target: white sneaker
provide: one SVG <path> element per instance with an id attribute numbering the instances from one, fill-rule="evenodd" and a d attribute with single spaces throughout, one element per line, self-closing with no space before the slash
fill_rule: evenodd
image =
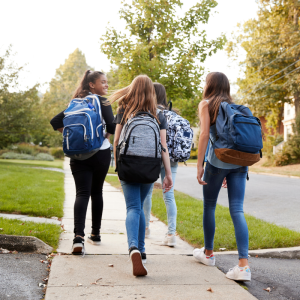
<path id="1" fill-rule="evenodd" d="M 149 227 L 147 228 L 146 226 L 145 234 L 145 238 L 150 238 L 150 228 Z"/>
<path id="2" fill-rule="evenodd" d="M 130 257 L 132 262 L 133 270 L 133 275 L 136 276 L 144 276 L 148 274 L 147 270 L 144 265 L 142 261 L 142 259 L 140 251 L 138 249 L 134 249 L 130 251 Z"/>
<path id="3" fill-rule="evenodd" d="M 175 234 L 171 235 L 166 234 L 164 240 L 162 241 L 162 245 L 172 247 L 176 246 L 176 238 Z"/>
<path id="4" fill-rule="evenodd" d="M 226 275 L 227 278 L 237 281 L 251 281 L 251 272 L 249 266 L 241 267 L 239 267 L 238 265 L 228 271 Z"/>
<path id="5" fill-rule="evenodd" d="M 209 256 L 208 256 L 204 253 L 205 249 L 204 247 L 200 249 L 197 248 L 193 250 L 193 255 L 195 259 L 201 263 L 206 265 L 209 266 L 215 266 L 215 258 L 213 254 Z"/>

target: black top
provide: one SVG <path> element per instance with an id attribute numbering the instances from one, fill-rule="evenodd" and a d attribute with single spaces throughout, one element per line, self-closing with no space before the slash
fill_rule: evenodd
<path id="1" fill-rule="evenodd" d="M 167 121 L 165 117 L 162 112 L 159 112 L 158 115 L 158 117 L 160 124 L 159 123 L 160 130 L 167 129 L 168 127 Z M 124 120 L 122 121 L 123 116 L 124 112 L 124 109 L 120 108 L 122 109 L 119 109 L 118 113 L 115 117 L 114 122 L 115 124 L 119 124 L 124 125 L 125 121 Z"/>
<path id="2" fill-rule="evenodd" d="M 115 130 L 114 116 L 112 110 L 111 105 L 103 105 L 105 104 L 101 103 L 107 99 L 99 96 L 102 115 L 102 116 L 106 124 L 106 131 L 111 134 L 114 134 Z M 52 118 L 52 121 L 51 119 L 50 123 L 55 131 L 56 130 L 64 127 L 63 122 L 63 118 L 65 117 L 64 112 L 65 111 L 63 111 L 59 113 L 59 114 Z"/>

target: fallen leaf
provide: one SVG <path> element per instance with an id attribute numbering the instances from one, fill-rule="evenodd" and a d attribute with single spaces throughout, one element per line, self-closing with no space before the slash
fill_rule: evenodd
<path id="1" fill-rule="evenodd" d="M 11 253 L 16 254 L 19 252 L 15 250 Z"/>
<path id="2" fill-rule="evenodd" d="M 107 265 L 110 267 L 114 267 L 114 265 L 112 264 Z"/>
<path id="3" fill-rule="evenodd" d="M 270 292 L 271 290 L 271 288 L 269 287 L 263 290 L 266 290 L 264 291 Z"/>
<path id="4" fill-rule="evenodd" d="M 47 286 L 45 284 L 41 283 L 39 283 L 39 287 L 45 288 Z"/>
<path id="5" fill-rule="evenodd" d="M 96 279 L 98 280 L 95 280 L 95 282 L 90 283 L 93 284 L 97 285 L 99 280 L 103 279 L 101 278 Z"/>
<path id="6" fill-rule="evenodd" d="M 206 290 L 210 292 L 213 293 L 213 292 L 212 288 L 209 288 Z"/>
<path id="7" fill-rule="evenodd" d="M 258 255 L 254 256 L 257 258 L 258 258 Z"/>
<path id="8" fill-rule="evenodd" d="M 77 286 L 82 286 L 82 284 L 78 283 L 77 282 Z"/>
<path id="9" fill-rule="evenodd" d="M 46 278 L 44 278 L 43 281 L 47 282 L 48 281 L 48 277 Z"/>
<path id="10" fill-rule="evenodd" d="M 220 251 L 225 251 L 227 249 L 225 248 L 219 248 Z"/>

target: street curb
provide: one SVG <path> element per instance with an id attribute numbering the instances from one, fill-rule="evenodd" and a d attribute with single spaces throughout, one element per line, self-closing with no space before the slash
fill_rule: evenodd
<path id="1" fill-rule="evenodd" d="M 300 247 L 293 247 L 289 248 L 282 248 L 270 249 L 250 250 L 249 253 L 250 257 L 274 258 L 293 259 L 300 259 Z M 239 253 L 236 251 L 225 251 L 221 252 L 214 252 L 214 255 L 236 255 Z"/>
<path id="2" fill-rule="evenodd" d="M 296 179 L 300 179 L 300 177 L 297 176 L 287 175 L 276 174 L 270 173 L 259 172 L 249 171 L 249 174 L 265 175 L 269 176 L 280 177 L 291 178 Z"/>
<path id="3" fill-rule="evenodd" d="M 29 236 L 18 236 L 4 235 L 0 234 L 0 248 L 6 249 L 11 251 L 26 252 L 43 254 L 47 254 L 52 252 L 53 248 L 48 245 L 39 239 L 35 237 Z"/>

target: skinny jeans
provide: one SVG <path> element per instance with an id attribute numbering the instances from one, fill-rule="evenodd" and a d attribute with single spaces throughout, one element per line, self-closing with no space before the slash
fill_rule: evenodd
<path id="1" fill-rule="evenodd" d="M 111 157 L 111 152 L 109 148 L 104 150 L 100 150 L 91 157 L 85 160 L 79 160 L 71 159 L 70 166 L 74 178 L 76 189 L 76 197 L 74 207 L 74 233 L 75 235 L 85 236 L 84 230 L 85 226 L 86 215 L 89 199 L 91 196 L 92 234 L 96 236 L 100 234 L 101 223 L 103 210 L 103 184 L 109 168 Z"/>
<path id="2" fill-rule="evenodd" d="M 165 203 L 167 211 L 168 230 L 168 234 L 172 235 L 175 234 L 176 230 L 177 212 L 177 208 L 174 194 L 174 190 L 176 175 L 177 173 L 178 163 L 171 162 L 171 170 L 172 174 L 173 186 L 168 192 L 164 193 L 163 194 L 163 199 Z M 147 196 L 144 203 L 144 211 L 146 223 L 146 228 L 149 228 L 152 203 L 152 195 L 153 191 L 154 183 L 153 183 Z M 163 185 L 163 181 L 165 177 L 165 169 L 163 165 L 162 164 L 161 171 L 161 182 Z"/>
<path id="3" fill-rule="evenodd" d="M 125 199 L 127 212 L 126 219 L 126 226 L 128 245 L 128 250 L 132 247 L 137 247 L 141 253 L 145 253 L 145 218 L 143 208 L 143 204 L 146 197 L 150 189 L 152 184 L 130 183 L 120 180 Z"/>
<path id="4" fill-rule="evenodd" d="M 204 174 L 204 181 L 208 184 L 203 186 L 204 209 L 203 220 L 204 235 L 205 245 L 205 249 L 213 251 L 215 230 L 215 212 L 218 195 L 222 185 L 223 180 L 226 176 L 230 213 L 234 226 L 237 245 L 239 255 L 239 259 L 248 258 L 248 250 L 249 244 L 248 229 L 244 214 L 243 207 L 248 167 L 242 167 L 234 169 L 224 169 L 216 168 L 207 161 Z"/>

